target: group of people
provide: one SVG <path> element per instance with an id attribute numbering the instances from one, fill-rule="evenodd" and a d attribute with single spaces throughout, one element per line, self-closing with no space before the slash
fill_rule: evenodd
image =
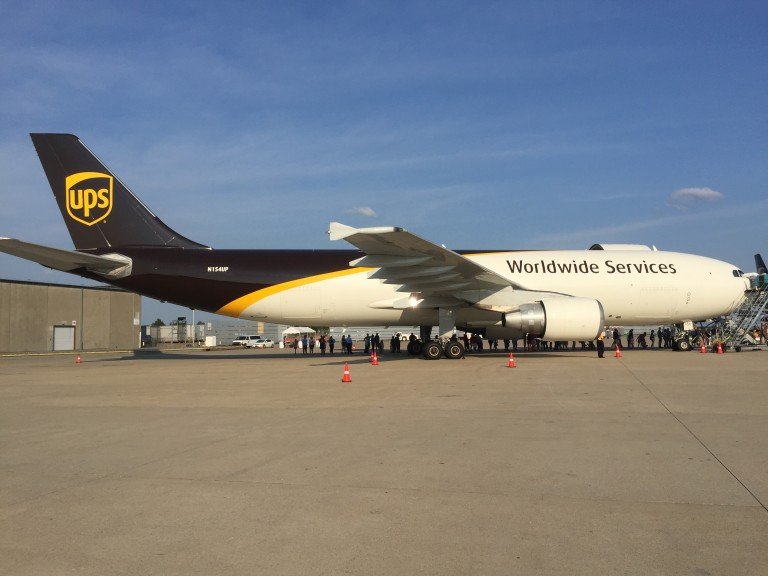
<path id="1" fill-rule="evenodd" d="M 315 347 L 319 347 L 321 354 L 325 354 L 327 349 L 330 354 L 334 353 L 335 346 L 337 341 L 332 335 L 323 335 L 317 336 L 304 334 L 301 338 L 297 338 L 287 344 L 288 347 L 293 348 L 295 355 L 300 348 L 303 354 L 314 354 Z M 384 353 L 385 340 L 380 337 L 378 333 L 373 334 L 367 333 L 363 340 L 364 352 L 367 356 L 375 350 L 378 354 Z M 340 342 L 343 354 L 353 354 L 354 350 L 354 343 L 351 334 L 347 334 L 340 337 Z M 401 352 L 401 339 L 398 334 L 393 334 L 390 340 L 390 352 L 397 353 Z"/>
<path id="2" fill-rule="evenodd" d="M 372 351 L 376 351 L 377 354 L 382 354 L 384 349 L 384 344 L 377 331 L 372 337 L 369 333 L 366 333 L 363 341 L 364 345 L 364 354 L 369 355 Z"/>
<path id="3" fill-rule="evenodd" d="M 673 333 L 670 327 L 660 327 L 635 336 L 634 328 L 630 328 L 626 333 L 626 348 L 673 348 Z M 295 339 L 289 345 L 297 353 L 299 347 L 303 354 L 313 354 L 316 347 L 320 348 L 320 354 L 333 354 L 337 340 L 331 335 L 314 336 L 305 334 L 300 338 Z M 606 343 L 606 338 L 612 338 L 612 349 L 625 349 L 622 339 L 623 335 L 617 327 L 607 332 L 603 332 L 595 341 L 570 342 L 570 350 L 576 350 L 578 345 L 581 350 L 597 350 L 598 356 L 602 358 Z M 482 352 L 486 346 L 489 351 L 499 351 L 499 339 L 486 339 L 485 344 L 482 334 L 465 334 L 461 338 L 467 352 Z M 554 350 L 569 350 L 569 342 L 563 341 L 549 342 L 528 334 L 523 339 L 523 347 L 529 351 Z M 364 353 L 368 355 L 374 351 L 381 355 L 384 350 L 384 341 L 377 332 L 373 334 L 367 333 L 363 339 Z M 344 354 L 353 354 L 354 346 L 351 334 L 340 336 L 340 343 Z M 519 339 L 502 339 L 504 352 L 518 351 Z M 390 352 L 397 353 L 401 351 L 401 339 L 399 334 L 393 334 L 390 339 Z M 765 322 L 755 334 L 755 338 L 764 338 L 768 333 L 768 322 Z M 412 333 L 407 340 L 412 341 L 419 339 Z"/>
<path id="4" fill-rule="evenodd" d="M 759 327 L 755 326 L 751 331 L 750 336 L 752 337 L 756 344 L 768 344 L 768 319 L 764 319 L 764 320 Z"/>
<path id="5" fill-rule="evenodd" d="M 482 336 L 478 334 L 474 334 L 470 337 L 465 333 L 462 338 L 464 344 L 465 350 L 469 351 L 480 352 L 484 351 L 484 345 Z M 518 348 L 517 339 L 503 339 L 504 350 L 508 352 L 510 349 L 510 344 L 512 347 L 512 351 L 517 351 Z M 487 339 L 487 346 L 489 351 L 497 351 L 499 348 L 499 343 L 498 339 Z"/>
<path id="6" fill-rule="evenodd" d="M 326 354 L 326 349 L 330 354 L 334 354 L 336 339 L 331 335 L 327 336 L 323 334 L 316 338 L 314 335 L 310 336 L 305 334 L 300 338 L 295 338 L 289 345 L 294 351 L 295 355 L 300 347 L 303 354 L 313 354 L 316 347 L 320 348 L 320 354 Z M 353 354 L 353 341 L 351 335 L 347 334 L 346 336 L 341 336 L 340 342 L 344 354 Z"/>
<path id="7" fill-rule="evenodd" d="M 736 336 L 737 341 L 743 335 L 743 342 L 752 345 L 765 345 L 768 341 L 768 320 L 764 319 L 761 324 L 755 325 L 751 328 L 745 331 L 739 330 Z M 717 339 L 719 335 L 717 331 L 713 328 L 698 327 L 696 330 L 698 341 L 708 347 Z"/>
<path id="8" fill-rule="evenodd" d="M 768 316 L 766 316 L 761 323 L 759 327 L 757 325 L 750 331 L 750 335 L 754 341 L 755 344 L 768 344 Z"/>
<path id="9" fill-rule="evenodd" d="M 332 355 L 335 344 L 335 340 L 332 336 L 327 340 L 323 334 L 317 341 L 314 336 L 309 336 L 305 334 L 300 339 L 296 338 L 288 345 L 294 350 L 294 354 L 296 354 L 299 347 L 301 348 L 303 354 L 314 354 L 314 350 L 316 346 L 320 348 L 321 354 L 325 354 L 327 346 L 330 348 L 330 352 Z"/>
<path id="10" fill-rule="evenodd" d="M 673 335 L 672 330 L 668 327 L 659 327 L 658 330 L 652 328 L 649 334 L 646 330 L 640 334 L 635 336 L 634 328 L 630 328 L 626 334 L 626 349 L 644 348 L 642 349 L 655 348 L 658 341 L 658 348 L 673 348 Z M 622 335 L 618 328 L 614 328 L 610 333 L 612 340 L 612 349 L 625 349 L 622 339 Z M 568 349 L 568 342 L 554 342 L 554 349 Z M 594 347 L 592 342 L 586 342 L 582 341 L 580 344 L 582 350 L 591 349 Z M 577 343 L 573 341 L 571 348 L 575 350 Z M 608 336 L 607 334 L 603 334 L 603 343 Z"/>
<path id="11" fill-rule="evenodd" d="M 636 341 L 633 327 L 627 333 L 627 349 L 633 349 L 637 347 L 644 348 L 655 348 L 658 341 L 658 348 L 673 348 L 673 334 L 671 328 L 667 327 L 659 327 L 658 330 L 652 329 L 649 334 L 645 331 L 638 336 Z M 622 336 L 618 328 L 614 328 L 612 332 L 613 348 L 624 349 L 622 341 Z"/>
<path id="12" fill-rule="evenodd" d="M 364 346 L 364 353 L 367 355 L 374 351 L 381 355 L 384 351 L 385 344 L 384 340 L 379 335 L 377 331 L 373 336 L 367 332 L 363 340 Z M 396 333 L 391 336 L 390 341 L 390 352 L 395 353 L 401 353 L 401 341 L 400 334 Z"/>
<path id="13" fill-rule="evenodd" d="M 652 329 L 649 334 L 644 332 L 637 336 L 637 342 L 635 342 L 634 328 L 630 328 L 627 333 L 627 349 L 634 349 L 636 346 L 645 349 L 650 348 L 654 348 L 655 343 L 658 339 L 658 348 L 673 348 L 673 336 L 671 328 L 667 327 L 659 327 L 658 330 Z M 614 328 L 611 333 L 613 341 L 613 350 L 619 350 L 625 349 L 622 343 L 622 335 L 618 328 Z M 606 336 L 605 332 L 601 332 L 596 341 L 596 346 L 599 357 L 604 357 L 605 341 Z"/>

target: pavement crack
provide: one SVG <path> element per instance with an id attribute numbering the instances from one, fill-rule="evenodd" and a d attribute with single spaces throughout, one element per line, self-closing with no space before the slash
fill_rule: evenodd
<path id="1" fill-rule="evenodd" d="M 711 455 L 730 476 L 734 478 L 757 503 L 764 511 L 768 512 L 768 505 L 762 502 L 758 496 L 710 449 L 707 445 L 678 415 L 674 413 L 660 397 L 651 390 L 649 386 L 628 366 L 624 363 L 621 363 L 634 380 L 650 394 L 664 409 L 671 416 Z"/>

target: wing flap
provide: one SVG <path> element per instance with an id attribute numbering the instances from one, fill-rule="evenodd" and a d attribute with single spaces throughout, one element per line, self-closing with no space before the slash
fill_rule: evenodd
<path id="1" fill-rule="evenodd" d="M 345 240 L 365 253 L 362 258 L 352 261 L 350 265 L 378 267 L 370 276 L 390 284 L 399 285 L 398 291 L 438 296 L 455 297 L 457 291 L 468 289 L 496 291 L 513 286 L 509 280 L 472 260 L 442 246 L 435 244 L 398 227 L 355 228 L 334 222 L 330 224 L 329 234 L 332 240 Z"/>
<path id="2" fill-rule="evenodd" d="M 435 277 L 445 273 L 454 271 L 454 266 L 432 266 L 418 267 L 411 266 L 402 268 L 390 267 L 384 267 L 372 273 L 369 277 L 376 279 L 394 280 L 421 277 Z"/>
<path id="3" fill-rule="evenodd" d="M 404 258 L 402 257 L 382 255 L 367 255 L 349 262 L 349 265 L 353 267 L 400 267 L 415 266 L 427 262 L 431 259 L 429 256 L 411 257 Z"/>

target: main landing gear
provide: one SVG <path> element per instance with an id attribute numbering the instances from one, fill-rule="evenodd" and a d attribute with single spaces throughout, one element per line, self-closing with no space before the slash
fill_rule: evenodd
<path id="1" fill-rule="evenodd" d="M 459 341 L 450 340 L 443 346 L 443 351 L 446 358 L 453 359 L 457 359 L 465 357 L 465 348 L 463 343 Z"/>
<path id="2" fill-rule="evenodd" d="M 446 338 L 433 339 L 429 336 L 432 331 L 432 326 L 421 326 L 421 340 L 416 340 L 408 343 L 408 353 L 413 356 L 423 355 L 426 360 L 438 360 L 444 356 L 452 360 L 458 358 L 463 358 L 466 352 L 463 342 Z"/>
<path id="3" fill-rule="evenodd" d="M 426 343 L 424 347 L 423 354 L 424 358 L 428 360 L 437 360 L 441 358 L 443 354 L 443 348 L 440 342 L 435 340 L 433 340 Z"/>
<path id="4" fill-rule="evenodd" d="M 419 355 L 423 352 L 423 347 L 421 341 L 417 340 L 413 340 L 408 342 L 407 350 L 408 354 L 414 356 Z"/>
<path id="5" fill-rule="evenodd" d="M 437 360 L 443 357 L 450 359 L 464 358 L 466 351 L 464 345 L 461 341 L 449 340 L 444 343 L 438 340 L 431 340 L 424 344 L 419 341 L 413 341 L 408 344 L 408 353 L 412 355 L 421 355 L 428 360 Z"/>

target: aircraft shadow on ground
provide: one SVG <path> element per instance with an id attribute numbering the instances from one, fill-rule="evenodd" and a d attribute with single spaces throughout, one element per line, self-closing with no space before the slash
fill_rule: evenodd
<path id="1" fill-rule="evenodd" d="M 370 362 L 370 357 L 364 354 L 342 355 L 336 354 L 332 355 L 310 354 L 306 355 L 300 354 L 269 353 L 247 354 L 228 352 L 215 352 L 207 354 L 203 351 L 179 352 L 165 352 L 159 351 L 145 352 L 141 351 L 121 357 L 120 360 L 200 360 L 204 361 L 217 360 L 239 361 L 270 360 L 293 360 L 298 362 L 310 360 L 314 362 L 321 362 L 327 364 L 342 364 L 346 362 L 358 364 Z M 388 362 L 421 358 L 404 354 L 379 356 L 381 362 Z M 106 357 L 103 361 L 109 361 Z"/>
<path id="2" fill-rule="evenodd" d="M 260 352 L 255 354 L 245 354 L 238 352 L 208 352 L 201 350 L 192 350 L 188 352 L 160 351 L 146 351 L 142 350 L 119 358 L 119 360 L 186 360 L 209 361 L 215 360 L 240 361 L 249 361 L 260 360 L 265 361 L 278 360 L 302 362 L 310 361 L 315 365 L 341 365 L 345 362 L 352 364 L 365 364 L 370 362 L 370 356 L 360 353 L 349 355 L 294 354 Z M 522 358 L 534 360 L 560 357 L 579 358 L 596 358 L 596 351 L 569 350 L 567 351 L 522 351 L 514 352 L 515 359 Z M 475 352 L 467 354 L 466 359 L 496 359 L 500 361 L 507 361 L 510 352 L 500 351 L 485 351 L 480 353 Z M 411 356 L 406 353 L 396 354 L 385 353 L 379 357 L 379 362 L 383 364 L 408 360 L 424 360 L 419 356 Z M 115 361 L 115 359 L 88 359 L 89 362 Z M 605 357 L 613 356 L 613 352 L 606 351 Z"/>

